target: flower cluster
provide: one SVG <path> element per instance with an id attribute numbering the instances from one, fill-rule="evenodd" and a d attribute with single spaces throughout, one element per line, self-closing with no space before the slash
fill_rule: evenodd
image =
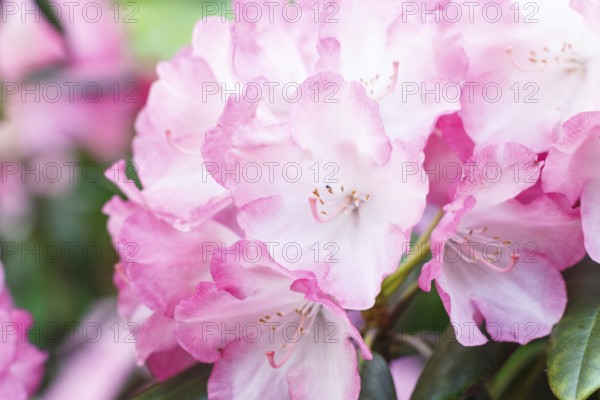
<path id="1" fill-rule="evenodd" d="M 587 253 L 600 262 L 600 111 L 598 53 L 600 7 L 592 0 L 539 4 L 536 24 L 519 4 L 506 0 L 492 3 L 501 12 L 448 18 L 449 3 L 460 9 L 462 2 L 379 1 L 377 5 L 351 0 L 257 2 L 234 0 L 230 17 L 208 16 L 196 24 L 191 45 L 157 67 L 158 79 L 151 87 L 147 105 L 138 117 L 132 157 L 141 186 L 127 178 L 125 161 L 115 164 L 106 176 L 117 181 L 128 201 L 115 196 L 105 207 L 111 234 L 121 256 L 115 275 L 122 315 L 139 324 L 137 358 L 162 380 L 197 362 L 215 364 L 207 387 L 211 399 L 251 398 L 358 399 L 360 384 L 358 358 L 371 359 L 371 352 L 347 312 L 364 311 L 393 297 L 406 277 L 406 267 L 427 260 L 417 283 L 427 292 L 435 285 L 461 344 L 474 347 L 490 340 L 524 343 L 548 335 L 565 310 L 567 295 L 561 271 L 576 264 Z M 422 235 L 416 245 L 410 243 L 413 232 Z"/>

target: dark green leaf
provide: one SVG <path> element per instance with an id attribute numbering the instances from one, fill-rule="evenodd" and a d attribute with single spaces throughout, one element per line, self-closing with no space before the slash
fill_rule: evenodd
<path id="1" fill-rule="evenodd" d="M 535 362 L 512 382 L 502 397 L 493 399 L 504 400 L 528 400 L 532 399 L 539 400 L 557 400 L 549 387 L 546 372 L 546 356 L 540 358 Z"/>
<path id="2" fill-rule="evenodd" d="M 547 340 L 541 339 L 532 342 L 524 346 L 519 347 L 504 364 L 498 373 L 497 372 L 488 386 L 489 393 L 493 399 L 504 400 L 528 400 L 532 398 L 543 400 L 548 399 L 555 399 L 548 385 L 545 371 L 546 363 L 546 356 Z"/>
<path id="3" fill-rule="evenodd" d="M 417 334 L 422 331 L 431 332 L 442 332 L 449 324 L 447 313 L 434 286 L 430 292 L 418 292 L 395 324 L 394 331 L 409 334 Z"/>
<path id="4" fill-rule="evenodd" d="M 58 31 L 62 33 L 63 29 L 59 21 L 58 16 L 54 13 L 50 3 L 54 3 L 49 0 L 36 0 L 36 4 L 40 9 L 43 14 L 44 18 L 52 24 Z M 56 8 L 56 5 L 53 6 Z"/>
<path id="5" fill-rule="evenodd" d="M 453 330 L 449 328 L 442 336 L 441 341 L 435 349 L 434 353 L 427 363 L 413 393 L 412 400 L 450 400 L 466 398 L 480 390 L 477 385 L 485 381 L 493 375 L 516 347 L 512 344 L 491 342 L 483 346 L 473 347 L 464 347 L 453 338 Z"/>
<path id="6" fill-rule="evenodd" d="M 548 352 L 548 374 L 550 386 L 557 397 L 562 400 L 577 400 L 586 399 L 600 388 L 600 265 L 587 260 L 565 273 L 569 298 L 569 302 L 564 316 L 554 329 L 551 336 Z"/>
<path id="7" fill-rule="evenodd" d="M 207 400 L 207 383 L 211 369 L 211 365 L 199 364 L 164 382 L 156 384 L 137 395 L 133 397 L 133 400 L 169 400 L 173 399 L 182 400 Z"/>
<path id="8" fill-rule="evenodd" d="M 361 390 L 359 400 L 396 400 L 396 394 L 394 385 L 389 368 L 385 360 L 381 355 L 374 353 L 372 360 L 363 362 L 361 373 Z"/>

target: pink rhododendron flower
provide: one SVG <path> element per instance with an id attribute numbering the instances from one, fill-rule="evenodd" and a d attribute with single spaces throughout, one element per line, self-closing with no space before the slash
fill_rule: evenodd
<path id="1" fill-rule="evenodd" d="M 4 267 L 0 263 L 0 321 L 2 325 L 3 339 L 0 348 L 0 399 L 26 400 L 35 393 L 41 381 L 43 374 L 43 365 L 47 356 L 29 343 L 27 339 L 27 331 L 33 322 L 31 316 L 25 311 L 13 307 L 11 295 L 5 285 L 4 276 Z"/>
<path id="2" fill-rule="evenodd" d="M 471 157 L 475 146 L 464 130 L 462 121 L 456 113 L 439 117 L 434 133 L 428 139 L 424 149 L 425 160 L 422 172 L 426 173 L 429 181 L 428 205 L 440 207 L 451 202 L 462 177 L 463 163 Z M 420 224 L 427 222 L 422 219 Z"/>
<path id="3" fill-rule="evenodd" d="M 214 125 L 222 109 L 222 101 L 213 95 L 206 103 L 200 106 L 196 103 L 203 92 L 204 84 L 217 81 L 207 63 L 201 59 L 185 55 L 178 55 L 171 62 L 159 64 L 158 71 L 160 79 L 151 88 L 147 108 L 140 114 L 136 126 L 138 135 L 134 141 L 134 161 L 138 167 L 143 189 L 141 194 L 149 208 L 168 222 L 184 229 L 202 222 L 230 204 L 229 194 L 203 170 L 203 160 L 199 153 L 205 131 Z M 191 154 L 182 149 L 197 149 L 196 155 L 190 150 Z M 172 197 L 173 190 L 177 190 L 178 196 Z"/>
<path id="4" fill-rule="evenodd" d="M 146 109 L 139 117 L 136 128 L 138 134 L 134 141 L 134 160 L 139 167 L 145 202 L 160 217 L 182 229 L 199 224 L 231 204 L 229 193 L 216 183 L 203 166 L 203 158 L 198 154 L 206 132 L 215 126 L 229 96 L 239 96 L 246 84 L 261 76 L 266 76 L 275 87 L 270 87 L 268 82 L 261 82 L 261 95 L 270 98 L 269 113 L 286 117 L 289 104 L 282 96 L 294 96 L 294 90 L 284 91 L 280 86 L 293 83 L 292 90 L 313 72 L 317 56 L 316 43 L 319 27 L 307 13 L 308 1 L 298 2 L 298 7 L 305 7 L 303 19 L 293 22 L 283 16 L 280 9 L 288 2 L 271 3 L 280 12 L 269 11 L 269 7 L 254 2 L 236 1 L 232 8 L 238 12 L 230 24 L 214 16 L 201 21 L 195 26 L 191 48 L 183 50 L 169 62 L 160 63 L 158 69 L 159 80 L 152 85 Z M 249 22 L 249 16 L 245 14 L 247 3 L 260 7 L 259 11 L 263 16 L 272 15 L 272 21 L 261 17 L 255 22 Z M 176 189 L 179 194 L 175 199 L 169 194 Z"/>
<path id="5" fill-rule="evenodd" d="M 462 168 L 462 162 L 458 156 L 450 149 L 443 137 L 436 132 L 430 136 L 424 149 L 425 157 L 424 169 L 427 173 L 430 188 L 427 201 L 440 207 L 450 202 L 461 178 Z"/>
<path id="6" fill-rule="evenodd" d="M 424 207 L 427 185 L 426 178 L 415 172 L 421 167 L 423 155 L 417 148 L 389 139 L 380 120 L 376 103 L 366 95 L 364 88 L 357 83 L 347 83 L 338 75 L 324 72 L 309 79 L 301 85 L 302 98 L 290 107 L 290 122 L 265 126 L 255 122 L 236 129 L 223 125 L 208 136 L 204 156 L 219 167 L 212 174 L 231 190 L 235 204 L 240 209 L 238 221 L 248 236 L 272 244 L 272 256 L 287 269 L 307 268 L 314 272 L 322 289 L 336 298 L 345 308 L 362 309 L 372 306 L 383 277 L 395 270 L 409 240 L 411 228 L 419 221 Z M 280 167 L 272 173 L 265 172 L 251 181 L 239 176 L 228 176 L 224 171 L 245 170 L 248 165 L 264 165 L 265 161 Z M 289 256 L 285 248 L 295 247 L 295 254 Z M 236 118 L 245 115 L 229 110 Z M 247 108 L 240 103 L 234 110 Z"/>
<path id="7" fill-rule="evenodd" d="M 231 37 L 229 24 L 216 18 L 198 22 L 194 30 L 192 47 L 183 50 L 170 61 L 158 63 L 157 71 L 159 79 L 151 86 L 147 105 L 138 118 L 136 125 L 137 134 L 133 142 L 134 160 L 138 167 L 143 188 L 142 195 L 146 204 L 162 219 L 183 229 L 200 224 L 230 204 L 229 194 L 204 171 L 200 148 L 207 130 L 215 126 L 224 104 L 220 89 L 222 84 L 232 86 L 235 81 L 232 65 Z M 173 191 L 177 191 L 177 196 L 172 196 Z M 210 89 L 216 89 L 213 94 Z"/>
<path id="8" fill-rule="evenodd" d="M 357 398 L 360 389 L 355 344 L 359 347 L 364 358 L 371 359 L 371 354 L 345 313 L 331 297 L 321 291 L 313 274 L 301 271 L 292 273 L 284 269 L 271 258 L 267 247 L 261 242 L 242 241 L 215 254 L 211 267 L 214 283 L 206 282 L 198 284 L 195 294 L 178 305 L 175 312 L 176 319 L 181 323 L 176 332 L 179 343 L 202 362 L 216 362 L 208 384 L 209 396 L 213 399 L 249 398 L 287 398 L 312 399 L 317 398 L 340 399 Z"/>
<path id="9" fill-rule="evenodd" d="M 318 58 L 317 45 L 319 30 L 319 11 L 330 7 L 330 0 L 302 0 L 294 2 L 294 6 L 290 7 L 287 0 L 278 0 L 267 3 L 255 2 L 251 0 L 235 0 L 231 7 L 239 11 L 231 28 L 233 52 L 233 67 L 237 76 L 241 82 L 250 82 L 260 77 L 264 77 L 268 83 L 261 86 L 262 95 L 269 98 L 271 112 L 281 118 L 286 118 L 291 98 L 295 98 L 294 89 L 307 78 L 316 72 L 315 68 Z M 255 13 L 261 17 L 254 19 Z M 251 11 L 258 5 L 257 11 Z"/>
<path id="10" fill-rule="evenodd" d="M 136 334 L 138 363 L 147 362 L 154 375 L 160 379 L 165 379 L 190 366 L 194 361 L 178 347 L 172 332 L 176 325 L 173 319 L 174 308 L 179 302 L 192 294 L 197 283 L 210 280 L 210 255 L 220 246 L 233 243 L 239 237 L 225 226 L 212 220 L 207 220 L 201 225 L 183 233 L 158 218 L 141 204 L 141 194 L 132 182 L 118 182 L 131 201 L 125 201 L 115 196 L 103 209 L 110 216 L 109 229 L 121 258 L 115 273 L 115 282 L 120 291 L 119 306 L 123 317 L 140 325 L 140 329 Z M 125 177 L 125 165 L 121 161 L 106 173 L 108 177 Z"/>
<path id="11" fill-rule="evenodd" d="M 359 81 L 365 88 L 368 95 L 379 103 L 381 117 L 387 133 L 392 139 L 397 139 L 423 147 L 439 116 L 460 110 L 461 81 L 467 68 L 467 60 L 458 44 L 456 32 L 430 18 L 425 23 L 403 14 L 407 8 L 402 1 L 385 1 L 382 6 L 370 7 L 357 0 L 338 0 L 330 4 L 338 8 L 326 7 L 321 16 L 321 27 L 319 47 L 320 55 L 319 66 L 321 70 L 327 70 L 341 73 L 346 79 Z M 454 96 L 441 96 L 443 87 L 453 86 Z M 360 25 L 360 36 L 355 30 Z"/>
<path id="12" fill-rule="evenodd" d="M 479 345 L 488 341 L 479 327 L 484 320 L 487 331 L 494 340 L 524 343 L 546 335 L 562 315 L 566 304 L 566 292 L 560 270 L 573 265 L 584 256 L 579 210 L 572 210 L 564 198 L 557 196 L 542 196 L 525 205 L 513 198 L 537 182 L 541 165 L 534 152 L 518 144 L 482 147 L 465 165 L 464 178 L 457 190 L 455 200 L 444 208 L 445 215 L 432 234 L 432 259 L 424 267 L 419 281 L 422 289 L 429 291 L 434 280 L 455 329 L 457 340 L 464 345 Z"/>
<path id="13" fill-rule="evenodd" d="M 464 16 L 454 26 L 462 35 L 460 42 L 469 59 L 468 88 L 463 91 L 460 114 L 463 119 L 466 130 L 478 145 L 519 142 L 538 152 L 547 151 L 559 135 L 561 123 L 579 112 L 600 108 L 600 102 L 593 89 L 600 84 L 600 48 L 597 44 L 600 39 L 598 27 L 587 21 L 598 20 L 598 7 L 587 1 L 574 1 L 562 0 L 551 3 L 541 2 L 522 3 L 506 0 L 500 2 L 488 0 L 479 5 L 478 11 L 487 3 L 491 3 L 501 16 L 483 17 L 481 12 L 476 13 L 473 21 Z M 466 2 L 456 1 L 463 10 L 467 10 Z"/>
<path id="14" fill-rule="evenodd" d="M 121 256 L 114 275 L 121 315 L 138 325 L 137 361 L 162 381 L 199 362 L 215 364 L 208 385 L 210 399 L 255 398 L 356 399 L 361 389 L 357 357 L 371 358 L 369 347 L 389 346 L 387 330 L 412 298 L 420 256 L 433 253 L 419 274 L 419 287 L 429 292 L 434 282 L 460 343 L 470 347 L 492 340 L 524 343 L 548 335 L 565 310 L 567 296 L 562 271 L 580 261 L 585 254 L 584 240 L 590 254 L 600 260 L 597 201 L 600 185 L 596 177 L 599 112 L 579 114 L 568 122 L 558 143 L 560 124 L 573 115 L 600 107 L 593 89 L 600 82 L 598 41 L 600 10 L 597 0 L 561 0 L 555 5 L 486 0 L 483 4 L 503 10 L 496 22 L 477 15 L 452 22 L 438 18 L 449 3 L 468 9 L 466 1 L 422 2 L 416 10 L 414 2 L 386 0 L 377 7 L 367 7 L 357 0 L 256 2 L 233 0 L 226 18 L 213 15 L 196 23 L 191 44 L 157 67 L 157 79 L 137 120 L 132 156 L 141 187 L 125 179 L 125 161 L 117 162 L 108 173 L 129 200 L 114 197 L 105 207 L 109 231 Z M 120 54 L 114 34 L 88 48 L 68 36 L 69 29 L 85 37 L 85 25 L 68 25 L 65 46 L 76 48 L 70 67 L 85 77 L 94 73 L 120 76 Z M 424 359 L 407 357 L 390 363 L 400 398 L 409 398 L 424 367 Z M 500 89 L 500 98 L 490 102 L 489 85 Z M 547 165 L 542 186 L 540 176 L 547 150 Z M 410 247 L 413 230 L 422 236 Z M 408 249 L 418 251 L 403 259 Z"/>
<path id="15" fill-rule="evenodd" d="M 545 191 L 564 193 L 572 204 L 580 200 L 582 221 L 585 238 L 585 247 L 589 255 L 596 261 L 600 262 L 600 177 L 598 173 L 600 169 L 600 112 L 590 112 L 577 115 L 565 123 L 562 137 L 555 144 L 548 155 L 543 173 L 543 187 Z"/>
<path id="16" fill-rule="evenodd" d="M 114 282 L 119 291 L 118 304 L 119 313 L 127 320 L 136 324 L 140 328 L 135 334 L 138 365 L 145 364 L 156 379 L 162 381 L 178 374 L 196 363 L 194 359 L 178 345 L 173 335 L 175 324 L 173 319 L 154 312 L 141 301 L 132 290 L 122 270 L 122 266 L 117 264 L 114 276 Z"/>

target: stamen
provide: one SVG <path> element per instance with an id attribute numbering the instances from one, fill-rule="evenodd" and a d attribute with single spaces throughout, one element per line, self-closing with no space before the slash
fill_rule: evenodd
<path id="1" fill-rule="evenodd" d="M 521 71 L 538 72 L 545 70 L 543 66 L 537 66 L 533 67 L 525 65 L 520 64 L 515 58 L 513 52 L 513 47 L 509 47 L 505 50 L 508 56 L 511 63 L 514 66 L 518 69 L 523 70 Z M 533 63 L 537 63 L 537 60 L 530 58 L 529 61 Z"/>
<path id="2" fill-rule="evenodd" d="M 552 57 L 553 55 L 550 49 L 546 47 L 543 48 L 544 52 L 540 58 L 534 51 L 530 51 L 530 56 L 528 60 L 532 65 L 524 65 L 517 61 L 514 55 L 512 47 L 509 47 L 505 50 L 511 63 L 519 70 L 531 72 L 538 72 L 543 71 L 548 67 L 553 66 L 563 68 L 567 74 L 570 74 L 579 71 L 585 74 L 587 62 L 587 58 L 582 56 L 573 50 L 572 44 L 564 43 L 563 44 L 559 54 Z M 551 61 L 555 62 L 552 64 L 549 62 Z"/>
<path id="3" fill-rule="evenodd" d="M 367 202 L 370 198 L 370 194 L 364 195 L 356 191 L 357 190 L 352 191 L 350 195 L 345 196 L 340 194 L 345 190 L 344 186 L 341 186 L 341 192 L 334 192 L 334 188 L 329 185 L 325 185 L 329 194 L 333 196 L 341 196 L 343 203 L 333 210 L 324 211 L 324 210 L 319 211 L 317 208 L 317 201 L 323 206 L 325 206 L 326 202 L 324 198 L 322 198 L 317 188 L 315 188 L 311 193 L 316 197 L 310 197 L 308 198 L 313 218 L 317 221 L 322 223 L 330 221 L 342 213 L 347 215 L 351 213 L 360 206 L 361 202 Z M 326 201 L 330 201 L 328 195 Z"/>
<path id="4" fill-rule="evenodd" d="M 324 223 L 330 221 L 342 213 L 347 208 L 347 203 L 339 206 L 332 214 L 328 215 L 325 211 L 321 211 L 321 213 L 326 216 L 324 217 L 318 212 L 316 203 L 318 199 L 314 198 L 309 198 L 310 207 L 313 217 L 317 222 Z"/>
<path id="5" fill-rule="evenodd" d="M 268 361 L 271 366 L 271 367 L 276 369 L 282 367 L 289 359 L 291 355 L 294 348 L 295 343 L 294 343 L 289 347 L 280 363 L 277 363 L 274 358 L 275 356 L 275 352 L 273 351 L 267 351 L 266 354 Z"/>
<path id="6" fill-rule="evenodd" d="M 391 94 L 395 91 L 398 79 L 398 74 L 399 62 L 395 60 L 392 64 L 393 68 L 393 72 L 392 76 L 389 77 L 390 82 L 387 86 L 385 92 L 375 98 L 376 101 L 380 101 L 384 98 Z"/>
<path id="7" fill-rule="evenodd" d="M 317 312 L 320 310 L 320 306 L 316 307 L 314 307 L 309 314 L 310 319 L 307 325 L 308 328 L 312 327 L 319 313 Z M 306 335 L 307 333 L 308 332 L 303 329 L 304 333 L 302 334 Z"/>
<path id="8" fill-rule="evenodd" d="M 507 273 L 511 271 L 516 265 L 518 261 L 519 257 L 519 255 L 515 253 L 514 252 L 511 256 L 512 261 L 510 265 L 509 266 L 505 268 L 501 268 L 494 265 L 488 260 L 484 257 L 480 259 L 475 260 L 482 261 L 484 265 L 493 270 L 500 273 Z"/>
<path id="9" fill-rule="evenodd" d="M 512 261 L 508 266 L 502 267 L 497 266 L 498 259 L 494 260 L 483 254 L 482 250 L 472 245 L 481 245 L 486 243 L 490 239 L 476 234 L 473 238 L 473 233 L 478 231 L 475 229 L 470 229 L 468 235 L 462 237 L 460 231 L 456 232 L 448 241 L 457 245 L 449 247 L 459 254 L 457 255 L 468 263 L 473 264 L 479 263 L 484 266 L 496 272 L 503 273 L 508 273 L 516 266 L 519 259 L 519 254 L 512 251 L 510 257 Z M 491 254 L 496 257 L 500 256 L 502 249 L 494 249 Z M 504 246 L 507 246 L 513 243 L 511 240 L 504 240 L 498 243 Z M 502 240 L 498 235 L 492 238 L 496 241 Z M 507 252 L 509 249 L 504 247 Z"/>
<path id="10" fill-rule="evenodd" d="M 276 362 L 275 357 L 275 351 L 267 351 L 266 356 L 269 363 L 275 369 L 282 367 L 289 360 L 294 349 L 297 343 L 301 340 L 302 336 L 306 335 L 307 331 L 313 324 L 320 310 L 320 306 L 312 302 L 306 301 L 296 308 L 296 311 L 301 315 L 296 332 L 298 333 L 295 341 L 291 343 L 287 343 L 281 346 L 281 348 L 288 348 L 280 362 Z M 306 323 L 308 319 L 308 325 Z"/>

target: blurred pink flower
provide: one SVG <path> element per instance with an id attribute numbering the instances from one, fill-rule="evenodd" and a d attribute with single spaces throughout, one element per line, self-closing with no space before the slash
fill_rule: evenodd
<path id="1" fill-rule="evenodd" d="M 0 347 L 0 399 L 26 400 L 35 393 L 43 376 L 43 364 L 47 358 L 46 354 L 40 351 L 29 343 L 27 337 L 27 331 L 33 322 L 31 316 L 25 311 L 13 307 L 11 295 L 5 285 L 4 276 L 4 267 L 0 263 L 0 322 L 2 326 L 2 343 Z"/>
<path id="2" fill-rule="evenodd" d="M 135 71 L 123 27 L 115 21 L 108 3 L 85 0 L 83 5 L 79 2 L 77 7 L 85 7 L 88 2 L 100 9 L 98 22 L 88 19 L 83 12 L 66 12 L 70 9 L 67 1 L 55 2 L 54 8 L 62 11 L 59 21 L 64 32 L 60 34 L 40 13 L 33 1 L 14 3 L 18 11 L 7 16 L 8 23 L 0 28 L 9 31 L 0 36 L 0 54 L 11 54 L 7 61 L 0 62 L 0 76 L 5 86 L 4 116 L 12 125 L 11 135 L 16 135 L 12 143 L 15 152 L 23 158 L 58 152 L 72 151 L 75 145 L 83 146 L 101 160 L 113 159 L 126 149 L 134 115 L 143 102 L 144 87 L 140 78 Z M 19 45 L 23 43 L 44 44 L 39 48 Z M 34 12 L 24 15 L 25 8 Z"/>
<path id="3" fill-rule="evenodd" d="M 115 22 L 108 3 L 86 0 L 82 2 L 55 1 L 52 9 L 61 11 L 58 20 L 64 32 L 59 33 L 41 13 L 34 1 L 24 0 L 3 5 L 3 22 L 0 26 L 0 80 L 2 84 L 2 119 L 0 123 L 0 157 L 5 165 L 12 164 L 15 168 L 2 168 L 0 187 L 0 232 L 6 236 L 14 237 L 27 231 L 32 219 L 31 194 L 55 195 L 64 193 L 70 182 L 70 172 L 65 171 L 64 165 L 77 160 L 76 150 L 83 147 L 101 161 L 111 160 L 122 155 L 127 148 L 135 114 L 143 102 L 144 85 L 131 59 L 123 26 Z M 57 166 L 60 178 L 50 182 L 38 172 L 51 165 Z M 90 20 L 82 10 L 90 4 L 99 11 L 99 21 Z M 23 173 L 25 169 L 36 171 L 33 177 Z"/>
<path id="4" fill-rule="evenodd" d="M 426 361 L 422 356 L 416 355 L 412 355 L 410 356 L 405 356 L 395 359 L 390 362 L 390 370 L 395 388 L 397 400 L 410 400 L 415 387 L 425 366 Z"/>
<path id="5" fill-rule="evenodd" d="M 135 330 L 135 324 L 128 324 L 116 314 L 114 301 L 108 300 L 96 303 L 91 310 L 83 319 L 72 337 L 77 338 L 77 343 L 67 343 L 60 352 L 64 353 L 61 357 L 61 367 L 57 375 L 43 395 L 44 400 L 84 399 L 89 400 L 111 400 L 117 398 L 136 367 L 135 356 L 134 338 L 130 332 Z M 86 335 L 96 335 L 95 329 L 86 329 L 90 324 L 99 327 L 100 338 L 92 337 L 88 339 Z"/>
<path id="6" fill-rule="evenodd" d="M 39 10 L 33 0 L 23 0 L 19 2 L 11 2 L 3 5 L 2 24 L 0 24 L 0 79 L 6 82 L 19 81 L 25 80 L 31 74 L 66 60 L 66 51 L 65 44 L 60 35 L 48 21 L 40 16 Z M 24 13 L 29 10 L 29 14 Z"/>

